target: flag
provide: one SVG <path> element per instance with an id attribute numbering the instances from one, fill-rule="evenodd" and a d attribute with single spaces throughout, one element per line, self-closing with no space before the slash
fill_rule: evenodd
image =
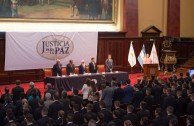
<path id="1" fill-rule="evenodd" d="M 138 57 L 138 60 L 142 68 L 143 68 L 143 60 L 146 55 L 146 53 L 145 48 L 144 43 L 141 51 Z"/>
<path id="2" fill-rule="evenodd" d="M 132 41 L 131 42 L 128 56 L 128 61 L 131 67 L 134 67 L 132 66 L 136 65 L 136 58 L 135 53 L 133 48 Z"/>
<path id="3" fill-rule="evenodd" d="M 158 70 L 160 70 L 159 61 L 157 54 L 156 47 L 155 48 L 155 43 L 153 43 L 152 50 L 151 49 L 150 59 L 151 59 L 153 64 L 158 64 Z"/>

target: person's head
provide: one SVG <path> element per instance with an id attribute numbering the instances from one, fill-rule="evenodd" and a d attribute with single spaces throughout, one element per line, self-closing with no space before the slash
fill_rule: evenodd
<path id="1" fill-rule="evenodd" d="M 56 59 L 56 63 L 59 64 L 60 64 L 60 59 Z"/>
<path id="2" fill-rule="evenodd" d="M 91 79 L 90 78 L 86 78 L 86 82 L 87 86 L 90 86 L 91 84 Z"/>
<path id="3" fill-rule="evenodd" d="M 179 77 L 183 77 L 183 73 L 178 74 L 181 76 Z"/>
<path id="4" fill-rule="evenodd" d="M 167 114 L 169 114 L 169 115 L 173 114 L 174 110 L 174 108 L 172 106 L 168 106 L 166 109 Z"/>
<path id="5" fill-rule="evenodd" d="M 81 64 L 85 64 L 85 61 L 83 60 L 81 60 Z"/>
<path id="6" fill-rule="evenodd" d="M 52 89 L 52 87 L 51 83 L 47 83 L 47 89 Z"/>
<path id="7" fill-rule="evenodd" d="M 88 126 L 96 126 L 96 120 L 92 119 L 90 119 L 88 123 Z"/>
<path id="8" fill-rule="evenodd" d="M 63 99 L 67 98 L 67 92 L 63 90 L 61 94 L 61 98 Z"/>
<path id="9" fill-rule="evenodd" d="M 51 98 L 51 95 L 48 91 L 45 95 L 45 99 L 48 100 L 52 99 Z"/>
<path id="10" fill-rule="evenodd" d="M 84 122 L 86 123 L 90 122 L 88 121 L 93 118 L 92 115 L 93 114 L 85 114 L 84 117 Z"/>
<path id="11" fill-rule="evenodd" d="M 75 112 L 80 111 L 80 106 L 78 104 L 74 104 L 73 107 L 73 111 Z"/>
<path id="12" fill-rule="evenodd" d="M 182 91 L 181 90 L 177 90 L 176 94 L 178 98 L 182 96 Z"/>
<path id="13" fill-rule="evenodd" d="M 124 126 L 133 126 L 132 122 L 129 120 L 125 120 L 124 122 Z"/>
<path id="14" fill-rule="evenodd" d="M 99 94 L 97 92 L 95 95 L 94 93 L 93 100 L 94 101 L 98 101 L 99 99 Z"/>
<path id="15" fill-rule="evenodd" d="M 43 116 L 47 116 L 48 112 L 48 108 L 47 107 L 43 107 L 41 111 L 42 118 Z"/>
<path id="16" fill-rule="evenodd" d="M 87 110 L 88 112 L 92 111 L 93 107 L 93 104 L 89 103 L 87 105 Z"/>
<path id="17" fill-rule="evenodd" d="M 53 96 L 54 100 L 59 100 L 60 99 L 60 95 L 58 91 L 56 91 Z"/>
<path id="18" fill-rule="evenodd" d="M 86 101 L 82 101 L 81 106 L 82 107 L 86 107 L 87 103 Z"/>
<path id="19" fill-rule="evenodd" d="M 41 108 L 42 107 L 44 106 L 44 99 L 39 99 L 38 104 Z"/>
<path id="20" fill-rule="evenodd" d="M 132 105 L 128 105 L 127 107 L 127 111 L 128 113 L 132 113 L 134 109 L 134 106 Z"/>
<path id="21" fill-rule="evenodd" d="M 31 81 L 29 84 L 30 88 L 34 88 L 34 82 Z"/>
<path id="22" fill-rule="evenodd" d="M 182 89 L 186 89 L 187 88 L 187 84 L 185 83 L 182 84 Z"/>
<path id="23" fill-rule="evenodd" d="M 151 89 L 149 88 L 146 89 L 146 94 L 147 96 L 151 95 Z"/>
<path id="24" fill-rule="evenodd" d="M 146 126 L 148 125 L 149 121 L 148 117 L 142 117 L 140 121 L 140 124 L 143 126 L 145 125 Z"/>
<path id="25" fill-rule="evenodd" d="M 168 95 L 172 94 L 171 93 L 171 89 L 169 88 L 167 88 L 166 93 Z"/>
<path id="26" fill-rule="evenodd" d="M 108 59 L 111 59 L 112 58 L 111 54 L 108 54 Z"/>
<path id="27" fill-rule="evenodd" d="M 140 103 L 140 108 L 142 109 L 146 109 L 146 104 L 147 106 L 146 102 L 142 101 Z"/>
<path id="28" fill-rule="evenodd" d="M 172 118 L 171 120 L 170 118 L 169 125 L 170 126 L 178 126 L 178 120 L 176 118 Z"/>
<path id="29" fill-rule="evenodd" d="M 26 114 L 25 117 L 27 123 L 33 123 L 34 122 L 34 118 L 33 115 L 29 114 Z"/>
<path id="30" fill-rule="evenodd" d="M 72 64 L 73 64 L 73 60 L 69 60 L 69 63 Z"/>
<path id="31" fill-rule="evenodd" d="M 21 81 L 20 80 L 16 80 L 16 85 L 20 86 L 19 85 L 21 84 Z"/>
<path id="32" fill-rule="evenodd" d="M 188 115 L 187 120 L 187 124 L 189 124 L 194 125 L 194 115 Z"/>
<path id="33" fill-rule="evenodd" d="M 121 83 L 117 83 L 117 87 L 121 88 Z"/>
<path id="34" fill-rule="evenodd" d="M 109 122 L 107 126 L 116 126 L 116 124 L 113 120 Z"/>
<path id="35" fill-rule="evenodd" d="M 102 101 L 100 101 L 99 104 L 100 109 L 106 108 L 106 106 L 104 102 Z"/>
<path id="36" fill-rule="evenodd" d="M 90 85 L 92 89 L 93 92 L 96 92 L 96 85 L 94 81 L 92 79 L 90 82 L 91 85 Z"/>
<path id="37" fill-rule="evenodd" d="M 127 84 L 130 84 L 131 82 L 130 78 L 129 80 L 128 78 L 126 81 Z"/>
<path id="38" fill-rule="evenodd" d="M 192 93 L 190 97 L 191 100 L 194 101 L 194 93 Z"/>
<path id="39" fill-rule="evenodd" d="M 78 95 L 78 91 L 79 92 L 77 89 L 73 89 L 73 93 L 74 95 Z"/>
<path id="40" fill-rule="evenodd" d="M 9 88 L 7 87 L 5 87 L 4 90 L 6 94 L 9 93 Z"/>
<path id="41" fill-rule="evenodd" d="M 147 52 L 146 57 L 147 58 L 149 58 L 149 54 Z"/>
<path id="42" fill-rule="evenodd" d="M 73 114 L 68 114 L 66 119 L 68 123 L 69 122 L 73 122 L 73 118 L 74 118 Z"/>
<path id="43" fill-rule="evenodd" d="M 116 81 L 117 79 L 117 77 L 116 76 L 112 76 L 112 81 Z"/>
<path id="44" fill-rule="evenodd" d="M 187 89 L 187 94 L 188 96 L 192 94 L 193 92 L 193 90 L 191 89 Z"/>
<path id="45" fill-rule="evenodd" d="M 58 113 L 58 117 L 63 118 L 64 118 L 65 114 L 65 113 L 63 110 L 59 110 Z"/>
<path id="46" fill-rule="evenodd" d="M 95 58 L 93 56 L 91 59 L 91 62 L 95 62 Z"/>
<path id="47" fill-rule="evenodd" d="M 115 102 L 114 100 L 114 107 L 116 108 L 120 107 L 120 101 L 116 100 Z"/>
<path id="48" fill-rule="evenodd" d="M 9 107 L 6 111 L 6 116 L 7 116 L 9 120 L 14 120 L 15 118 L 13 110 L 10 108 Z"/>
<path id="49" fill-rule="evenodd" d="M 155 109 L 155 115 L 156 117 L 161 116 L 162 116 L 162 109 L 158 107 L 158 108 Z"/>
<path id="50" fill-rule="evenodd" d="M 98 120 L 104 120 L 104 113 L 102 112 L 98 112 L 97 117 Z"/>
<path id="51" fill-rule="evenodd" d="M 167 86 L 164 86 L 163 89 L 162 89 L 164 94 L 166 94 Z"/>
<path id="52" fill-rule="evenodd" d="M 186 72 L 186 76 L 189 77 L 190 77 L 190 73 L 188 72 Z"/>

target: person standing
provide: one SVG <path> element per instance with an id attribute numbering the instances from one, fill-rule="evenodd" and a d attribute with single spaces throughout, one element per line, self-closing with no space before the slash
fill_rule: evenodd
<path id="1" fill-rule="evenodd" d="M 95 57 L 94 59 L 92 56 L 91 61 L 89 64 L 89 72 L 92 73 L 96 73 L 97 71 L 97 64 L 95 62 Z"/>
<path id="2" fill-rule="evenodd" d="M 105 68 L 106 72 L 112 72 L 113 66 L 113 59 L 111 58 L 111 54 L 109 54 L 108 56 L 108 60 L 107 58 L 105 62 L 106 70 Z"/>
<path id="3" fill-rule="evenodd" d="M 79 67 L 79 74 L 83 74 L 86 73 L 86 66 L 84 60 L 83 61 L 82 59 L 81 64 Z"/>
<path id="4" fill-rule="evenodd" d="M 143 61 L 144 64 L 152 64 L 152 61 L 150 57 L 149 58 L 149 54 L 146 54 L 146 56 Z"/>
<path id="5" fill-rule="evenodd" d="M 66 66 L 67 75 L 74 74 L 75 68 L 75 64 L 74 66 L 73 60 L 69 60 L 69 62 Z"/>
<path id="6" fill-rule="evenodd" d="M 62 76 L 62 64 L 61 64 L 59 59 L 57 59 L 56 62 L 56 64 L 54 64 L 52 69 L 53 73 L 53 76 Z"/>
<path id="7" fill-rule="evenodd" d="M 16 103 L 16 101 L 20 99 L 20 93 L 24 93 L 24 88 L 20 86 L 20 82 L 21 84 L 20 80 L 16 80 L 16 87 L 12 88 L 13 100 L 14 103 Z"/>

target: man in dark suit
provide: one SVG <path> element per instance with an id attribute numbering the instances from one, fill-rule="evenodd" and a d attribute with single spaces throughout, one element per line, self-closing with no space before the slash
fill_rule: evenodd
<path id="1" fill-rule="evenodd" d="M 159 83 L 155 80 L 152 81 L 152 86 L 151 90 L 152 94 L 154 97 L 154 103 L 155 105 L 160 104 L 161 100 L 160 102 L 161 98 L 161 91 L 162 93 L 161 87 L 156 83 Z"/>
<path id="2" fill-rule="evenodd" d="M 142 101 L 141 100 L 140 107 L 141 110 L 137 112 L 137 116 L 140 122 L 141 118 L 146 117 L 148 117 L 149 119 L 150 115 L 150 111 L 146 109 L 146 102 Z"/>
<path id="3" fill-rule="evenodd" d="M 151 95 L 151 90 L 152 89 L 148 88 L 146 90 L 146 96 L 145 96 L 143 101 L 145 101 L 147 105 L 147 107 L 146 108 L 150 110 L 151 110 L 152 106 L 154 102 L 154 96 Z"/>
<path id="4" fill-rule="evenodd" d="M 124 91 L 122 87 L 121 89 L 121 83 L 118 83 L 117 86 L 119 86 L 115 89 L 113 99 L 115 102 L 117 100 L 121 102 L 123 97 L 124 97 Z"/>
<path id="5" fill-rule="evenodd" d="M 168 125 L 170 121 L 172 119 L 177 119 L 177 117 L 173 114 L 174 110 L 175 109 L 171 106 L 168 106 L 166 109 L 167 116 L 165 117 Z"/>
<path id="6" fill-rule="evenodd" d="M 127 81 L 126 79 L 127 86 L 123 89 L 124 91 L 124 95 L 122 99 L 122 103 L 130 103 L 132 99 L 134 90 L 132 86 L 131 87 L 130 83 L 131 82 L 129 78 Z"/>
<path id="7" fill-rule="evenodd" d="M 102 112 L 104 115 L 104 121 L 107 123 L 112 120 L 112 115 L 111 110 L 110 112 L 107 108 L 106 110 L 106 106 L 104 102 L 102 100 L 99 104 L 101 110 L 99 111 Z"/>
<path id="8" fill-rule="evenodd" d="M 16 103 L 16 101 L 20 99 L 20 93 L 23 93 L 24 92 L 24 88 L 20 86 L 20 82 L 21 84 L 20 80 L 16 80 L 16 87 L 12 88 L 13 100 L 14 103 Z"/>
<path id="9" fill-rule="evenodd" d="M 80 106 L 76 104 L 73 105 L 73 110 L 74 114 L 73 123 L 77 124 L 78 125 L 82 125 L 84 123 L 84 119 L 83 115 L 80 111 Z"/>
<path id="10" fill-rule="evenodd" d="M 67 75 L 74 74 L 75 70 L 75 65 L 73 64 L 73 60 L 69 60 L 69 63 L 66 65 L 66 69 Z"/>
<path id="11" fill-rule="evenodd" d="M 48 115 L 50 117 L 54 119 L 55 120 L 57 120 L 58 116 L 58 111 L 60 110 L 64 110 L 64 108 L 62 104 L 63 103 L 61 103 L 58 101 L 60 98 L 59 92 L 55 92 L 54 95 L 54 103 L 53 103 L 49 106 Z"/>
<path id="12" fill-rule="evenodd" d="M 191 97 L 191 102 L 188 104 L 187 109 L 187 115 L 194 115 L 194 92 L 192 95 L 191 93 L 190 99 Z"/>
<path id="13" fill-rule="evenodd" d="M 78 96 L 78 90 L 77 89 L 73 89 L 73 97 L 69 100 L 72 101 L 76 104 L 78 104 L 81 108 L 81 104 L 83 100 L 82 97 Z"/>
<path id="14" fill-rule="evenodd" d="M 92 73 L 96 73 L 97 71 L 97 64 L 95 62 L 95 58 L 91 58 L 91 62 L 89 64 L 89 72 Z"/>
<path id="15" fill-rule="evenodd" d="M 62 64 L 61 64 L 59 59 L 57 59 L 56 62 L 56 64 L 54 64 L 52 69 L 53 73 L 53 76 L 58 76 L 56 75 L 61 76 L 62 76 Z"/>
<path id="16" fill-rule="evenodd" d="M 127 113 L 124 109 L 120 108 L 120 101 L 114 101 L 114 107 L 116 111 L 117 109 L 120 113 L 120 114 L 118 118 L 121 118 L 119 119 L 123 120 L 124 115 Z"/>
<path id="17" fill-rule="evenodd" d="M 142 91 L 140 91 L 138 86 L 136 84 L 134 87 L 135 90 L 134 95 L 131 102 L 135 108 L 139 108 L 140 103 L 143 98 L 143 94 Z"/>
<path id="18" fill-rule="evenodd" d="M 106 103 L 106 108 L 109 110 L 111 110 L 113 97 L 114 95 L 114 89 L 115 88 L 111 87 L 110 86 L 108 83 L 106 87 L 103 91 L 101 100 L 104 101 L 105 105 Z"/>
<path id="19" fill-rule="evenodd" d="M 156 108 L 155 113 L 155 118 L 152 123 L 152 126 L 163 126 L 168 125 L 167 122 L 167 121 L 162 115 L 162 109 L 160 108 Z"/>
<path id="20" fill-rule="evenodd" d="M 134 113 L 133 112 L 134 108 L 133 105 L 128 105 L 127 108 L 127 114 L 124 116 L 123 121 L 130 120 L 134 126 L 135 126 L 139 123 L 138 120 L 137 115 Z"/>
<path id="21" fill-rule="evenodd" d="M 66 118 L 67 123 L 68 124 L 64 126 L 79 126 L 77 125 L 74 123 L 73 122 L 73 118 L 74 118 L 73 114 L 68 114 Z"/>
<path id="22" fill-rule="evenodd" d="M 169 106 L 175 107 L 175 104 L 176 100 L 174 96 L 172 95 L 171 94 L 171 90 L 169 87 L 166 91 L 166 95 L 168 96 L 165 97 L 162 105 L 163 109 L 165 109 Z"/>
<path id="23" fill-rule="evenodd" d="M 86 73 L 86 66 L 84 60 L 83 61 L 82 59 L 81 64 L 79 67 L 79 74 L 83 74 Z"/>
<path id="24" fill-rule="evenodd" d="M 51 118 L 47 116 L 48 112 L 48 109 L 45 107 L 44 107 L 41 112 L 42 118 L 39 119 L 37 123 L 38 123 L 39 126 L 47 126 L 47 123 L 51 121 L 52 122 L 54 123 L 54 120 Z"/>
<path id="25" fill-rule="evenodd" d="M 183 91 L 179 90 L 177 92 L 177 97 L 175 107 L 175 115 L 178 117 L 185 115 L 186 105 L 185 100 L 182 96 L 182 92 Z"/>

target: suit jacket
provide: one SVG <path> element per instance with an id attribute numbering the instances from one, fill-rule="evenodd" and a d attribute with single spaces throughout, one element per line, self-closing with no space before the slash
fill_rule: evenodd
<path id="1" fill-rule="evenodd" d="M 164 117 L 160 116 L 158 117 L 157 117 L 153 120 L 152 125 L 153 126 L 164 126 L 168 125 L 167 122 L 167 121 Z"/>
<path id="2" fill-rule="evenodd" d="M 113 60 L 111 59 L 109 60 L 108 58 L 105 62 L 105 68 L 106 72 L 110 72 L 110 69 L 113 69 Z"/>
<path id="3" fill-rule="evenodd" d="M 86 64 L 85 67 L 81 64 L 79 67 L 79 74 L 83 74 L 86 73 Z"/>
<path id="4" fill-rule="evenodd" d="M 131 120 L 133 125 L 135 126 L 138 125 L 139 122 L 138 121 L 137 115 L 134 113 L 128 113 L 124 116 L 123 121 L 130 120 Z"/>
<path id="5" fill-rule="evenodd" d="M 163 102 L 163 106 L 162 104 L 163 109 L 165 109 L 169 106 L 175 107 L 176 100 L 175 99 L 173 95 L 168 95 L 170 96 L 166 96 Z"/>
<path id="6" fill-rule="evenodd" d="M 156 85 L 153 87 L 152 87 L 151 91 L 152 89 L 152 94 L 154 97 L 154 103 L 155 105 L 160 104 L 161 100 L 160 102 L 161 96 L 161 87 L 157 85 Z"/>
<path id="7" fill-rule="evenodd" d="M 78 96 L 73 96 L 70 100 L 74 102 L 74 103 L 79 105 L 80 107 L 83 100 L 82 97 Z"/>
<path id="8" fill-rule="evenodd" d="M 127 85 L 123 90 L 124 90 L 124 97 L 122 99 L 122 103 L 130 103 L 132 99 L 134 90 L 133 91 L 133 87 L 131 85 Z"/>
<path id="9" fill-rule="evenodd" d="M 70 75 L 70 73 L 74 73 L 75 71 L 75 65 L 73 64 L 71 65 L 70 63 L 66 65 L 66 69 L 67 75 Z"/>
<path id="10" fill-rule="evenodd" d="M 144 100 L 147 104 L 147 107 L 150 111 L 152 107 L 153 104 L 154 106 L 154 96 L 150 95 L 149 96 L 145 96 L 144 99 Z"/>
<path id="11" fill-rule="evenodd" d="M 150 115 L 150 111 L 146 109 L 143 109 L 137 112 L 137 116 L 139 120 L 140 121 L 142 117 L 148 117 L 149 119 Z"/>
<path id="12" fill-rule="evenodd" d="M 18 100 L 20 99 L 20 93 L 24 92 L 24 88 L 19 86 L 17 86 L 12 89 L 13 99 L 14 103 Z"/>
<path id="13" fill-rule="evenodd" d="M 106 106 L 107 107 L 112 106 L 112 102 L 114 93 L 114 91 L 113 87 L 106 87 L 103 91 L 102 95 L 102 99 L 101 97 L 102 101 L 104 101 L 104 102 Z"/>
<path id="14" fill-rule="evenodd" d="M 104 115 L 104 121 L 108 123 L 108 122 L 112 120 L 112 115 L 111 111 L 110 111 L 105 108 L 101 109 L 100 113 L 101 111 Z"/>
<path id="15" fill-rule="evenodd" d="M 96 73 L 97 71 L 97 64 L 95 63 L 90 62 L 89 65 L 89 72 L 92 73 Z"/>
<path id="16" fill-rule="evenodd" d="M 117 108 L 114 110 L 118 110 L 120 113 L 119 119 L 120 118 L 122 121 L 125 114 L 126 115 L 127 112 L 123 109 L 121 108 Z"/>
<path id="17" fill-rule="evenodd" d="M 175 111 L 175 115 L 178 117 L 185 115 L 186 106 L 185 99 L 181 97 L 177 99 L 176 100 L 175 109 L 174 107 Z"/>
<path id="18" fill-rule="evenodd" d="M 98 113 L 100 111 L 99 102 L 93 102 L 93 110 L 91 110 L 95 113 Z"/>
<path id="19" fill-rule="evenodd" d="M 121 88 L 116 88 L 114 92 L 114 98 L 113 96 L 114 101 L 117 100 L 121 102 L 121 101 L 124 96 L 124 90 Z"/>
<path id="20" fill-rule="evenodd" d="M 134 107 L 135 108 L 139 108 L 139 105 L 142 99 L 143 99 L 143 95 L 142 91 L 136 91 L 135 90 L 134 95 L 132 99 L 132 103 Z"/>
<path id="21" fill-rule="evenodd" d="M 48 116 L 54 119 L 55 120 L 57 120 L 58 116 L 58 111 L 60 110 L 64 110 L 62 103 L 58 102 L 60 101 L 56 101 L 50 105 L 48 111 Z"/>
<path id="22" fill-rule="evenodd" d="M 194 115 L 194 101 L 193 101 L 189 103 L 187 107 L 187 115 Z"/>
<path id="23" fill-rule="evenodd" d="M 47 123 L 50 121 L 54 122 L 55 121 L 51 118 L 47 116 L 40 118 L 37 122 L 39 126 L 47 126 Z"/>
<path id="24" fill-rule="evenodd" d="M 73 123 L 77 124 L 78 125 L 82 125 L 84 122 L 84 117 L 82 113 L 80 112 L 75 112 L 74 114 Z"/>
<path id="25" fill-rule="evenodd" d="M 57 74 L 60 76 L 62 76 L 62 64 L 58 65 L 59 64 L 54 64 L 52 69 L 53 73 L 53 76 L 57 76 Z"/>

